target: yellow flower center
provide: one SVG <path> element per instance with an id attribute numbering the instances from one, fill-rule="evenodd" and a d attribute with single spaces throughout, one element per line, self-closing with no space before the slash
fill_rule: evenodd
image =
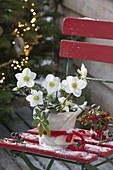
<path id="1" fill-rule="evenodd" d="M 72 88 L 76 89 L 78 85 L 76 82 L 73 82 L 72 84 Z"/>
<path id="2" fill-rule="evenodd" d="M 55 85 L 55 83 L 54 82 L 50 82 L 49 85 L 52 89 Z"/>
<path id="3" fill-rule="evenodd" d="M 29 76 L 25 75 L 27 76 L 24 76 L 24 81 L 28 81 L 27 82 L 30 80 Z"/>
<path id="4" fill-rule="evenodd" d="M 34 100 L 39 100 L 39 96 L 34 96 Z"/>

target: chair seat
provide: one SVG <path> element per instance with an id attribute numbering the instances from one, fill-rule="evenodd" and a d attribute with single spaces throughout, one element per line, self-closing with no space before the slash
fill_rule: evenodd
<path id="1" fill-rule="evenodd" d="M 2 139 L 0 141 L 0 147 L 2 148 L 6 148 L 11 150 L 15 150 L 38 155 L 38 156 L 42 155 L 46 157 L 55 157 L 60 159 L 61 160 L 67 160 L 72 162 L 89 163 L 96 161 L 98 158 L 99 157 L 105 157 L 109 156 L 113 154 L 113 141 L 107 142 L 100 145 L 98 145 L 99 143 L 99 141 L 93 139 L 92 140 L 90 131 L 86 130 L 76 129 L 78 131 L 82 134 L 84 135 L 86 143 L 85 147 L 83 151 L 71 151 L 68 149 L 57 148 L 44 146 L 40 146 L 38 141 L 39 141 L 37 128 L 34 128 L 25 133 L 24 132 L 19 135 L 24 138 L 24 142 L 22 143 L 17 143 L 12 140 L 12 138 L 8 138 Z M 75 137 L 75 144 L 79 139 Z"/>

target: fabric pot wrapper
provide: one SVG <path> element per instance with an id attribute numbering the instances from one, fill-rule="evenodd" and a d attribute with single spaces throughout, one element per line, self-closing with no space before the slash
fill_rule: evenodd
<path id="1" fill-rule="evenodd" d="M 75 126 L 77 116 L 82 112 L 82 109 L 78 107 L 76 111 L 74 112 L 64 112 L 56 114 L 49 114 L 48 120 L 49 122 L 49 127 L 51 131 L 51 135 L 49 136 L 48 136 L 45 134 L 42 135 L 42 137 L 39 137 L 39 144 L 41 145 L 48 146 L 52 146 L 61 148 L 65 148 L 71 144 L 75 143 L 74 142 L 74 136 L 76 135 L 83 140 L 83 139 L 82 135 L 77 132 L 76 133 L 74 129 L 73 129 Z"/>

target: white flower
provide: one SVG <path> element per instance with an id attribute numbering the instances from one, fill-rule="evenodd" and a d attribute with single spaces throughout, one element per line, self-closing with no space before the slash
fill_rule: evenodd
<path id="1" fill-rule="evenodd" d="M 31 94 L 26 97 L 26 100 L 30 102 L 30 106 L 33 107 L 37 106 L 38 105 L 42 105 L 43 103 L 43 92 L 42 91 L 38 91 L 31 89 Z"/>
<path id="2" fill-rule="evenodd" d="M 55 92 L 60 90 L 61 86 L 60 79 L 59 78 L 54 76 L 55 75 L 50 74 L 48 75 L 47 76 L 45 80 L 42 84 L 43 87 L 47 90 L 48 94 L 51 94 Z"/>
<path id="3" fill-rule="evenodd" d="M 58 99 L 61 104 L 63 104 L 65 100 L 65 107 L 63 109 L 64 111 L 69 112 L 70 107 L 72 109 L 78 106 L 78 105 L 70 101 L 66 100 L 66 98 L 64 97 L 59 97 Z"/>
<path id="4" fill-rule="evenodd" d="M 62 81 L 62 85 L 64 89 L 66 92 L 67 93 L 73 93 L 74 96 L 79 97 L 81 95 L 82 91 L 82 89 L 84 89 L 86 87 L 87 83 L 85 80 L 82 80 L 77 77 L 69 76 L 66 78 L 67 79 Z"/>
<path id="5" fill-rule="evenodd" d="M 63 109 L 64 111 L 69 112 L 69 106 L 71 105 L 71 102 L 67 101 L 65 97 L 60 97 L 60 98 L 58 98 L 59 101 L 60 103 L 65 105 Z M 66 100 L 66 101 L 65 100 Z M 65 102 L 65 103 L 64 103 Z"/>
<path id="6" fill-rule="evenodd" d="M 29 68 L 25 68 L 22 72 L 23 73 L 18 73 L 14 76 L 16 77 L 18 81 L 17 82 L 17 87 L 20 88 L 25 86 L 28 87 L 33 87 L 34 85 L 34 80 L 36 77 L 36 73 L 32 72 L 31 71 Z"/>
<path id="7" fill-rule="evenodd" d="M 82 62 L 81 69 L 81 70 L 78 69 L 77 71 L 81 76 L 82 79 L 86 79 L 87 74 L 87 70 L 84 64 Z"/>

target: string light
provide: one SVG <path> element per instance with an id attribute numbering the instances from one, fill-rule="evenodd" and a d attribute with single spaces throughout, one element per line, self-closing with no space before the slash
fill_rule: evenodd
<path id="1" fill-rule="evenodd" d="M 35 6 L 34 2 L 33 4 L 32 2 L 31 6 Z"/>
<path id="2" fill-rule="evenodd" d="M 6 78 L 5 77 L 5 73 L 2 72 L 0 82 L 1 84 L 4 83 L 4 82 Z"/>
<path id="3" fill-rule="evenodd" d="M 34 9 L 29 10 L 32 12 L 34 12 Z"/>
<path id="4" fill-rule="evenodd" d="M 35 3 L 33 2 L 29 5 L 31 5 L 31 8 L 29 10 L 31 13 L 30 17 L 31 15 L 30 23 L 24 22 L 26 23 L 23 23 L 19 21 L 17 25 L 17 28 L 15 28 L 14 32 L 16 35 L 16 37 L 25 37 L 23 36 L 27 33 L 26 32 L 31 30 L 38 31 L 39 29 L 40 28 L 36 26 L 37 14 L 35 10 Z M 37 36 L 34 41 L 33 43 L 32 41 L 32 45 L 29 45 L 28 42 L 25 41 L 24 44 L 25 44 L 24 47 L 24 58 L 21 59 L 20 57 L 19 60 L 13 60 L 12 64 L 11 62 L 11 67 L 15 68 L 13 69 L 15 70 L 20 69 L 18 70 L 22 70 L 23 66 L 28 62 L 29 58 L 29 54 L 32 49 L 32 46 L 36 44 L 38 42 L 37 38 L 38 40 Z M 25 9 L 26 7 L 26 5 L 24 5 L 23 4 L 22 9 Z M 27 3 L 29 1 L 27 0 L 20 0 Z M 13 41 L 12 43 L 14 46 L 15 42 L 15 41 Z"/>
<path id="5" fill-rule="evenodd" d="M 14 46 L 15 42 L 15 41 L 13 41 L 12 43 Z"/>
<path id="6" fill-rule="evenodd" d="M 30 27 L 27 27 L 26 29 L 27 31 L 30 30 Z"/>
<path id="7" fill-rule="evenodd" d="M 36 18 L 32 18 L 30 22 L 33 23 L 36 21 Z"/>
<path id="8" fill-rule="evenodd" d="M 33 12 L 33 15 L 36 15 L 36 12 Z"/>
<path id="9" fill-rule="evenodd" d="M 32 24 L 32 27 L 35 27 L 35 24 Z"/>
<path id="10" fill-rule="evenodd" d="M 25 48 L 29 48 L 29 45 L 26 45 Z"/>

